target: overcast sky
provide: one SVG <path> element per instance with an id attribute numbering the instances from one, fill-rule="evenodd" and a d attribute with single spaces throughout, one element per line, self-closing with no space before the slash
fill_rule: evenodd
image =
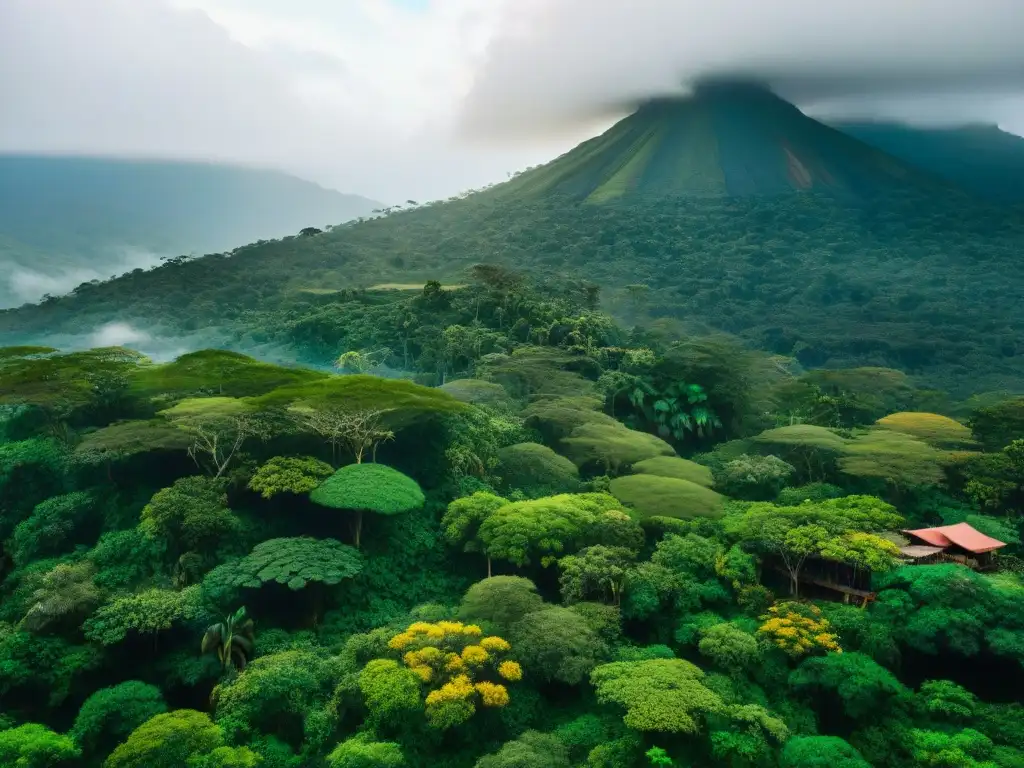
<path id="1" fill-rule="evenodd" d="M 1024 135 L 1024 0 L 489 0 L 0 0 L 0 150 L 80 152 L 229 160 L 278 167 L 336 188 L 386 200 L 431 199 L 504 178 L 508 172 L 548 159 L 593 134 L 644 96 L 678 91 L 695 78 L 723 73 L 760 76 L 812 114 L 889 116 L 927 122 L 987 121 Z"/>

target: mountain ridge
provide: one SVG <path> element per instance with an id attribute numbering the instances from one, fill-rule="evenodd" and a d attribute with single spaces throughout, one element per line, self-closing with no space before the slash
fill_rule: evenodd
<path id="1" fill-rule="evenodd" d="M 15 279 L 49 278 L 57 284 L 65 274 L 67 290 L 81 282 L 140 266 L 154 266 L 159 258 L 191 253 L 216 253 L 249 243 L 292 234 L 307 226 L 324 227 L 369 214 L 381 204 L 357 195 L 347 195 L 279 171 L 208 162 L 117 158 L 77 155 L 0 154 L 0 237 L 6 244 L 0 254 L 10 276 L 7 285 L 0 284 L 0 306 L 28 297 L 19 294 Z"/>
<path id="2" fill-rule="evenodd" d="M 839 130 L 906 162 L 942 177 L 974 194 L 999 202 L 1024 203 L 1024 138 L 989 124 L 975 124 L 951 127 L 917 127 L 889 121 L 836 121 L 831 124 Z"/>

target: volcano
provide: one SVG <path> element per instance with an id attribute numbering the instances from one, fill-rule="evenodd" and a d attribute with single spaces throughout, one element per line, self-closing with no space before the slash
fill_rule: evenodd
<path id="1" fill-rule="evenodd" d="M 756 84 L 730 82 L 701 84 L 690 97 L 650 100 L 601 135 L 586 142 L 552 162 L 522 174 L 500 187 L 503 194 L 531 196 L 562 195 L 591 203 L 610 203 L 654 196 L 702 198 L 777 195 L 810 190 L 858 198 L 909 186 L 925 189 L 943 184 L 939 179 L 872 146 L 804 115 L 797 107 Z"/>

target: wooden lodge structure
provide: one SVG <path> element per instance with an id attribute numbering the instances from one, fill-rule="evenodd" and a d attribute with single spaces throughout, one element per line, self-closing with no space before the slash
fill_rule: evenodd
<path id="1" fill-rule="evenodd" d="M 979 571 L 991 570 L 995 567 L 993 553 L 1007 544 L 981 533 L 965 522 L 953 525 L 902 531 L 912 541 L 906 546 L 901 547 L 900 552 L 905 561 L 910 564 L 958 563 Z"/>
<path id="2" fill-rule="evenodd" d="M 903 536 L 894 533 L 883 536 L 899 546 L 902 559 L 907 564 L 957 563 L 978 571 L 995 569 L 993 553 L 1007 544 L 981 533 L 965 522 L 954 525 L 902 531 Z M 845 563 L 810 556 L 804 563 L 799 576 L 799 589 L 802 597 L 810 593 L 825 599 L 839 599 L 846 603 L 856 603 L 863 607 L 875 599 L 875 594 L 872 590 L 872 572 L 868 569 L 855 567 Z M 771 569 L 788 577 L 788 572 L 776 558 L 769 561 Z"/>

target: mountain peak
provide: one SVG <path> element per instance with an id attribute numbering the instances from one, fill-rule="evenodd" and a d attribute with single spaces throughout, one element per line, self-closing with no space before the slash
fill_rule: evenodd
<path id="1" fill-rule="evenodd" d="M 812 190 L 859 198 L 907 185 L 933 186 L 937 183 L 927 174 L 849 136 L 812 119 L 759 83 L 733 80 L 699 82 L 691 95 L 653 98 L 640 105 L 635 112 L 602 134 L 546 165 L 526 173 L 500 188 L 504 194 L 534 196 L 559 195 L 594 203 L 628 202 L 639 197 L 738 197 L 785 194 Z"/>

